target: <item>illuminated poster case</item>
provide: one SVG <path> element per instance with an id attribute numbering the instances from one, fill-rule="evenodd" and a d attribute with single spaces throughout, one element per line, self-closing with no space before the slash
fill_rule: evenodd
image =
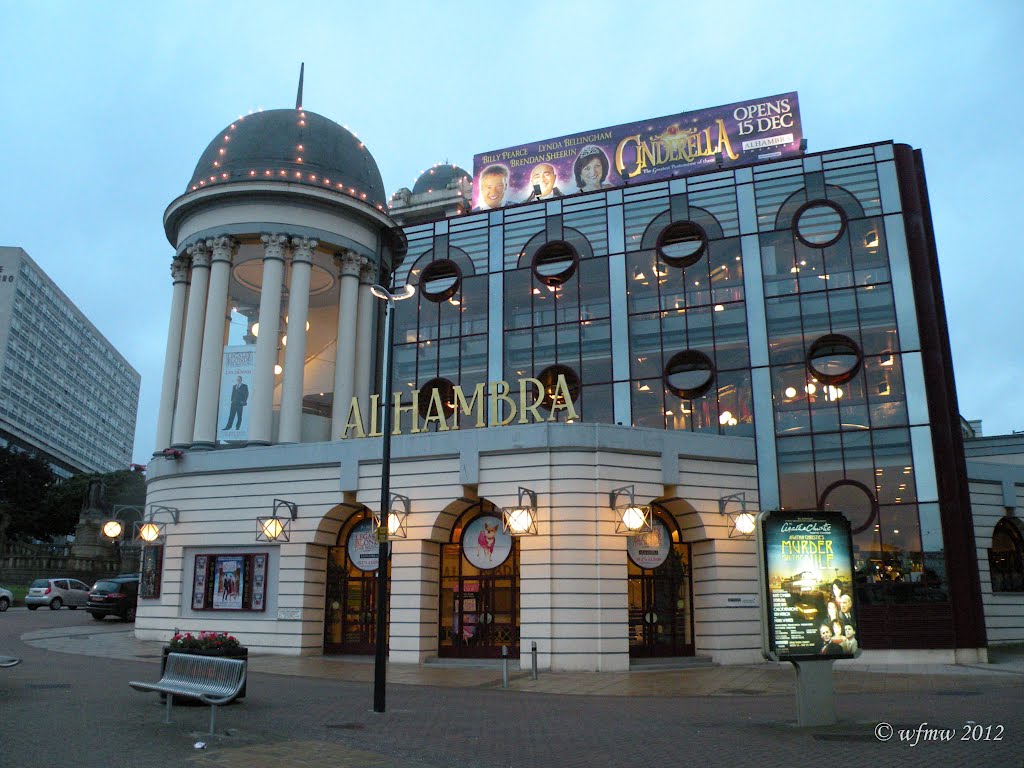
<path id="1" fill-rule="evenodd" d="M 765 615 L 762 623 L 763 651 L 766 658 L 778 661 L 832 660 L 859 656 L 858 626 L 854 585 L 853 552 L 849 521 L 842 514 L 801 511 L 793 512 L 764 512 L 758 519 L 758 544 Z"/>

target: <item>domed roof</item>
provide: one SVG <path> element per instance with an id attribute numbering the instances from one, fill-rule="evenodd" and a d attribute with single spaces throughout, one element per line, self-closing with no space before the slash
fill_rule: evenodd
<path id="1" fill-rule="evenodd" d="M 268 110 L 238 118 L 216 136 L 200 157 L 186 192 L 221 183 L 251 180 L 264 182 L 271 180 L 305 184 L 348 194 L 382 209 L 386 199 L 383 182 L 375 160 L 359 139 L 336 123 L 307 109 Z"/>
<path id="2" fill-rule="evenodd" d="M 415 183 L 412 192 L 417 195 L 430 191 L 437 191 L 445 189 L 455 179 L 466 178 L 471 180 L 471 175 L 457 166 L 450 164 L 438 164 L 422 173 Z"/>

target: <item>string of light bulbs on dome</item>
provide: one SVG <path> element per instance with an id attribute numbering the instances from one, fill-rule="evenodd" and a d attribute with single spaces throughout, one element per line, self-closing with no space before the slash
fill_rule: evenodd
<path id="1" fill-rule="evenodd" d="M 366 202 L 382 212 L 385 210 L 384 205 L 369 203 L 367 193 L 348 186 L 341 182 L 332 183 L 329 178 L 323 177 L 318 181 L 324 186 L 348 195 L 358 200 Z M 263 169 L 263 176 L 277 179 L 283 177 L 289 181 L 295 180 L 315 184 L 318 180 L 317 174 L 308 173 L 304 174 L 300 171 L 291 171 L 284 169 Z M 191 185 L 191 191 L 197 191 L 207 185 L 232 179 L 230 172 L 223 171 L 210 176 L 208 180 L 200 179 Z M 244 121 L 245 117 L 239 114 L 238 120 L 229 126 L 228 132 L 223 135 L 222 140 L 226 146 L 231 139 L 230 131 L 236 130 L 238 123 Z M 213 161 L 214 168 L 220 168 L 222 158 L 226 157 L 227 149 L 225 145 L 218 149 L 218 158 Z M 300 128 L 306 126 L 306 112 L 300 109 L 297 124 Z M 258 169 L 249 169 L 248 178 L 253 178 L 259 175 Z M 342 127 L 358 140 L 358 135 L 346 125 Z M 297 144 L 296 152 L 304 152 L 304 144 Z M 365 144 L 360 140 L 357 145 L 361 150 L 366 151 Z M 303 163 L 302 155 L 297 155 L 295 162 L 299 164 Z M 263 112 L 262 108 L 256 112 Z"/>

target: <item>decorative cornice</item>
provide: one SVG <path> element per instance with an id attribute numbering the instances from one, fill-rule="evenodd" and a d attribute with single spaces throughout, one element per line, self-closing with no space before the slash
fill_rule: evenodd
<path id="1" fill-rule="evenodd" d="M 292 237 L 291 240 L 293 262 L 300 262 L 311 263 L 312 259 L 312 254 L 319 244 L 318 240 L 306 237 Z"/>
<path id="2" fill-rule="evenodd" d="M 288 243 L 288 236 L 283 234 L 270 234 L 261 236 L 261 240 L 264 245 L 264 260 L 279 260 L 283 261 L 285 257 L 285 253 Z"/>
<path id="3" fill-rule="evenodd" d="M 349 276 L 358 278 L 361 270 L 368 262 L 366 258 L 361 256 L 355 252 L 350 250 L 344 250 L 336 254 L 334 259 L 339 271 L 339 276 L 344 277 Z"/>
<path id="4" fill-rule="evenodd" d="M 198 242 L 190 246 L 187 249 L 188 254 L 191 258 L 191 263 L 192 269 L 199 268 L 210 268 L 210 250 L 205 242 Z"/>
<path id="5" fill-rule="evenodd" d="M 225 261 L 230 263 L 238 248 L 238 243 L 232 238 L 228 236 L 218 236 L 213 238 L 206 240 L 206 245 L 212 251 L 212 261 Z"/>

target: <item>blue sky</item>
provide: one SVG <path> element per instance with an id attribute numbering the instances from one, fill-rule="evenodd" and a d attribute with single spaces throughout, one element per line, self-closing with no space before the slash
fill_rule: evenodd
<path id="1" fill-rule="evenodd" d="M 1021 191 L 1024 71 L 1024 2 L 701 3 L 521 2 L 515 5 L 447 2 L 305 3 L 15 3 L 0 0 L 0 144 L 6 148 L 0 199 L 0 245 L 23 247 L 143 375 L 134 460 L 145 464 L 153 448 L 171 289 L 169 265 L 173 252 L 162 231 L 162 211 L 183 190 L 204 147 L 230 120 L 251 110 L 294 106 L 299 62 L 306 62 L 304 106 L 356 130 L 378 162 L 389 195 L 435 162 L 450 161 L 471 169 L 472 154 L 568 133 L 796 90 L 810 152 L 890 139 L 923 149 L 940 259 L 961 413 L 983 420 L 986 435 L 1024 429 L 1024 299 L 1024 253 L 1013 233 L 1024 217 Z"/>

